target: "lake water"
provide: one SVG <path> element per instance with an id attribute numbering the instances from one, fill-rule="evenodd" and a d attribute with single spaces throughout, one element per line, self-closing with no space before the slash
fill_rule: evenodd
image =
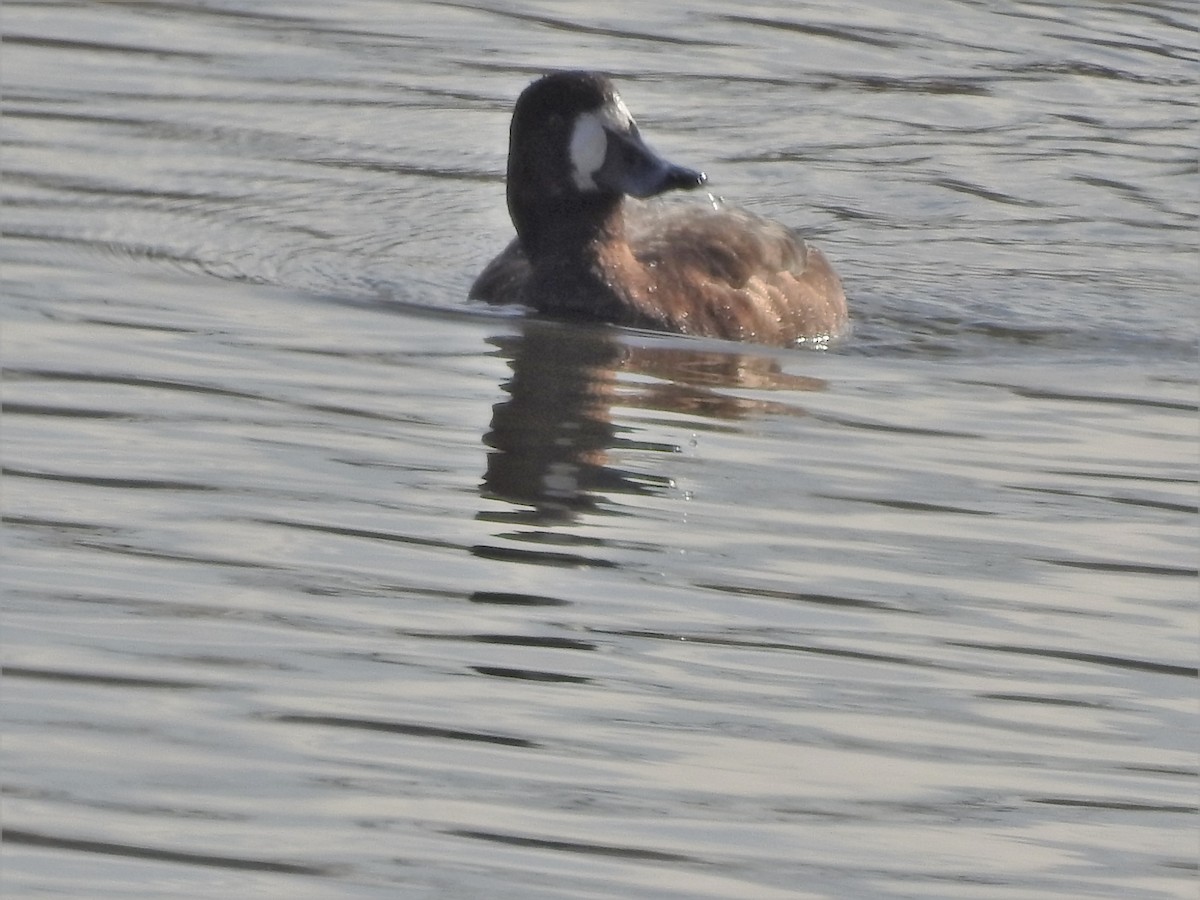
<path id="1" fill-rule="evenodd" d="M 1195 898 L 1197 857 L 1197 17 L 1191 2 L 951 2 L 677 3 L 63 2 L 4 2 L 4 896 L 94 898 Z M 570 65 L 612 72 L 651 143 L 680 162 L 707 170 L 713 193 L 804 230 L 836 261 L 851 299 L 855 332 L 829 350 L 779 350 L 531 320 L 465 300 L 473 276 L 510 237 L 502 181 L 510 104 L 537 72 Z"/>

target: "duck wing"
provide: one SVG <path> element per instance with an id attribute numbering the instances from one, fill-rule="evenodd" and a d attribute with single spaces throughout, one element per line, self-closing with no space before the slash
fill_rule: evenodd
<path id="1" fill-rule="evenodd" d="M 532 268 L 518 240 L 514 238 L 503 251 L 486 266 L 473 283 L 468 296 L 472 299 L 476 299 L 495 304 L 524 303 L 524 288 L 531 276 Z"/>
<path id="2" fill-rule="evenodd" d="M 693 205 L 629 204 L 625 227 L 636 257 L 653 277 L 657 304 L 665 310 L 674 329 L 689 333 L 781 343 L 831 337 L 843 329 L 847 320 L 846 301 L 840 280 L 823 254 L 782 225 L 740 209 Z"/>

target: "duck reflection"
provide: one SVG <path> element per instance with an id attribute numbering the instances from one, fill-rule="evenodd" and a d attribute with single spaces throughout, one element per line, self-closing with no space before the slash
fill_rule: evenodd
<path id="1" fill-rule="evenodd" d="M 803 415 L 797 405 L 736 396 L 728 388 L 782 389 L 808 391 L 825 389 L 823 380 L 782 373 L 778 358 L 670 346 L 653 338 L 639 345 L 636 337 L 606 328 L 526 319 L 520 333 L 491 339 L 510 363 L 513 375 L 504 388 L 510 397 L 495 406 L 485 443 L 490 449 L 482 490 L 484 495 L 514 503 L 518 508 L 486 518 L 542 524 L 571 521 L 613 494 L 647 494 L 671 489 L 673 481 L 668 473 L 648 474 L 621 468 L 610 461 L 610 451 L 623 448 L 676 453 L 679 446 L 640 439 L 632 427 L 614 422 L 613 407 L 632 407 L 729 420 L 766 412 Z"/>

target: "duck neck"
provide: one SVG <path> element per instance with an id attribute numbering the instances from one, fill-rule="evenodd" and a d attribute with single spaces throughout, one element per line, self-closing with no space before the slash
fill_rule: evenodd
<path id="1" fill-rule="evenodd" d="M 619 195 L 599 194 L 583 195 L 573 194 L 561 196 L 550 201 L 542 199 L 535 212 L 519 202 L 510 202 L 510 211 L 523 250 L 535 266 L 558 259 L 569 260 L 576 266 L 582 261 L 589 262 L 596 257 L 602 245 L 624 238 L 624 225 L 622 211 L 623 198 Z"/>
<path id="2" fill-rule="evenodd" d="M 560 208 L 544 201 L 537 206 L 537 216 L 523 216 L 518 208 L 513 210 L 513 218 L 522 247 L 533 268 L 528 290 L 530 304 L 544 312 L 569 313 L 578 317 L 617 321 L 627 318 L 630 301 L 627 283 L 611 276 L 616 256 L 627 251 L 621 196 L 593 195 L 583 196 L 562 197 Z"/>

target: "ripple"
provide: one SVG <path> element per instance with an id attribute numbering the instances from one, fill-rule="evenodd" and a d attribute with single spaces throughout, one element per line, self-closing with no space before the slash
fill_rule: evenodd
<path id="1" fill-rule="evenodd" d="M 340 873 L 336 868 L 251 858 L 198 853 L 107 841 L 85 839 L 5 827 L 1 838 L 12 846 L 27 846 L 190 865 L 219 868 L 234 871 L 251 871 L 315 877 L 329 877 Z"/>
<path id="2" fill-rule="evenodd" d="M 608 845 L 517 835 L 503 832 L 460 829 L 448 829 L 445 833 L 453 836 L 513 846 L 600 856 L 611 856 L 627 859 L 662 862 L 697 862 L 701 861 L 684 855 L 630 846 Z"/>
<path id="3" fill-rule="evenodd" d="M 1057 659 L 1141 672 L 1190 678 L 1200 677 L 1200 669 L 1194 666 L 1187 666 L 1101 654 L 1046 648 L 1029 647 L 1010 645 L 997 645 L 969 642 L 950 642 L 955 646 L 963 646 L 998 653 L 1037 657 L 1048 659 Z"/>
<path id="4" fill-rule="evenodd" d="M 540 745 L 534 741 L 499 734 L 464 731 L 457 729 L 409 723 L 330 716 L 291 714 L 282 714 L 274 717 L 275 721 L 285 724 L 310 725 L 394 734 L 410 737 L 427 738 L 442 741 L 461 741 L 527 749 L 535 748 Z"/>

